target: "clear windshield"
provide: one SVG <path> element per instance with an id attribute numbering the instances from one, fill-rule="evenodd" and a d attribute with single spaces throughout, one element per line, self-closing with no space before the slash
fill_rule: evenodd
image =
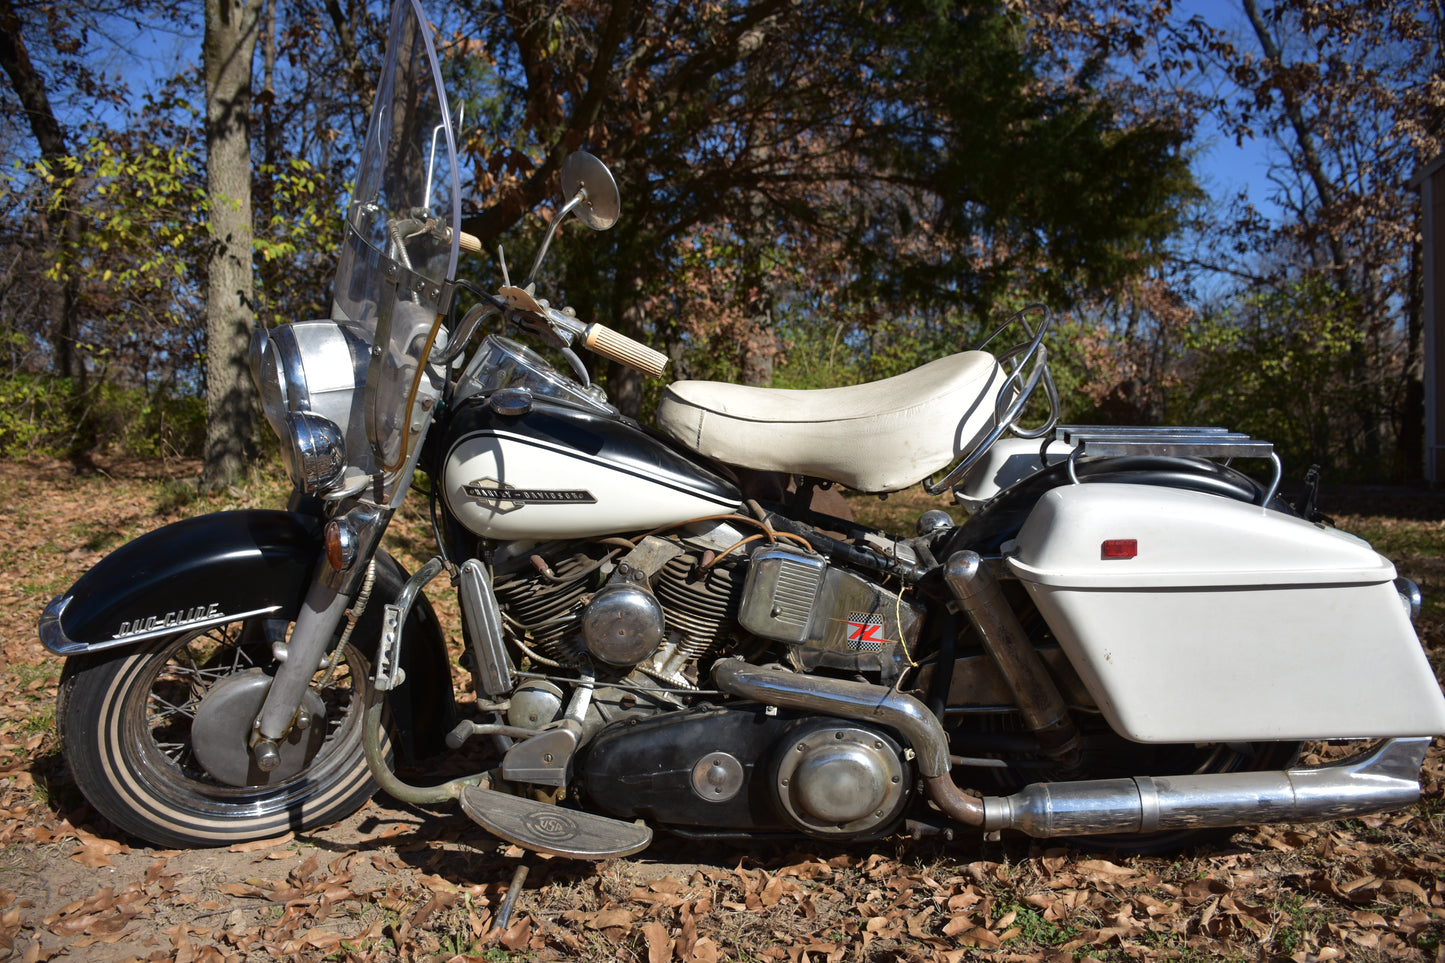
<path id="1" fill-rule="evenodd" d="M 431 26 L 417 0 L 395 0 L 386 57 L 372 111 L 350 208 L 333 295 L 333 316 L 349 323 L 372 348 L 365 395 L 366 430 L 376 468 L 385 473 L 389 492 L 418 449 L 427 411 L 441 390 L 439 373 L 428 371 L 425 363 L 448 305 L 458 257 L 460 189 L 455 142 Z"/>

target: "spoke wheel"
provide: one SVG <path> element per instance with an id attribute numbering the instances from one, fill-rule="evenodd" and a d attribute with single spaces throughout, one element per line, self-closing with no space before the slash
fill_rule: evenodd
<path id="1" fill-rule="evenodd" d="M 212 846 L 270 837 L 335 821 L 356 810 L 375 790 L 364 758 L 361 730 L 370 672 L 365 657 L 351 644 L 336 654 L 336 665 L 317 672 L 306 700 L 314 720 L 311 728 L 293 735 L 282 748 L 283 766 L 268 774 L 249 763 L 249 724 L 275 670 L 270 643 L 285 636 L 288 624 L 284 619 L 250 619 L 191 633 L 183 633 L 113 653 L 99 653 L 69 660 L 62 678 L 57 719 L 75 780 L 91 804 L 115 825 L 150 842 L 167 846 Z"/>

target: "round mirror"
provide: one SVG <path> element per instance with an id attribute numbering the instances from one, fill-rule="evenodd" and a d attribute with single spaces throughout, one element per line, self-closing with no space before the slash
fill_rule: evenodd
<path id="1" fill-rule="evenodd" d="M 567 157 L 562 165 L 561 176 L 564 197 L 570 200 L 581 190 L 586 196 L 573 210 L 582 221 L 594 230 L 606 230 L 615 224 L 620 214 L 620 194 L 614 179 L 607 167 L 600 159 L 586 152 L 575 152 Z"/>

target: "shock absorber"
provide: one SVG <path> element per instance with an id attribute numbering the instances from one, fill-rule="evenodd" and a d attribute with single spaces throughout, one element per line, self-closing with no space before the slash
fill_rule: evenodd
<path id="1" fill-rule="evenodd" d="M 976 552 L 962 551 L 951 556 L 945 565 L 944 576 L 949 589 L 969 617 L 1012 693 L 1025 723 L 1034 734 L 1045 753 L 1065 766 L 1077 765 L 1081 749 L 1080 739 L 1061 694 L 1009 605 L 997 581 Z"/>

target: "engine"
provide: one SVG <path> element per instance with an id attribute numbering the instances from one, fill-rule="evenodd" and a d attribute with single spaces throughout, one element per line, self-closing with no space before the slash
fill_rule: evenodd
<path id="1" fill-rule="evenodd" d="M 498 568 L 493 586 L 515 640 L 556 667 L 601 671 L 618 678 L 637 671 L 669 687 L 695 689 L 711 661 L 741 645 L 755 655 L 767 646 L 782 642 L 780 656 L 799 670 L 831 669 L 874 674 L 885 684 L 899 677 L 921 632 L 923 609 L 877 583 L 801 548 L 775 543 L 744 551 L 717 551 L 673 537 L 647 536 L 634 546 L 621 540 L 555 545 Z"/>
<path id="2" fill-rule="evenodd" d="M 558 667 L 581 669 L 603 668 L 620 677 L 636 671 L 672 688 L 697 688 L 699 668 L 727 651 L 738 633 L 737 614 L 742 586 L 741 559 L 710 565 L 704 552 L 688 551 L 680 542 L 658 539 L 674 549 L 649 578 L 647 568 L 620 559 L 622 551 L 604 543 L 573 545 L 528 557 L 525 564 L 498 573 L 493 587 L 513 633 Z"/>
<path id="3" fill-rule="evenodd" d="M 858 723 L 811 715 L 692 704 L 716 659 L 739 654 L 752 662 L 779 661 L 802 671 L 842 671 L 892 682 L 908 663 L 920 636 L 922 609 L 881 585 L 799 546 L 729 531 L 708 536 L 658 536 L 533 546 L 533 553 L 497 563 L 493 583 L 511 645 L 531 663 L 529 675 L 511 696 L 507 719 L 513 725 L 539 730 L 568 712 L 584 729 L 573 777 L 597 806 L 623 819 L 643 817 L 687 831 L 774 830 L 856 838 L 887 830 L 902 811 L 912 784 L 911 769 L 893 735 Z"/>

